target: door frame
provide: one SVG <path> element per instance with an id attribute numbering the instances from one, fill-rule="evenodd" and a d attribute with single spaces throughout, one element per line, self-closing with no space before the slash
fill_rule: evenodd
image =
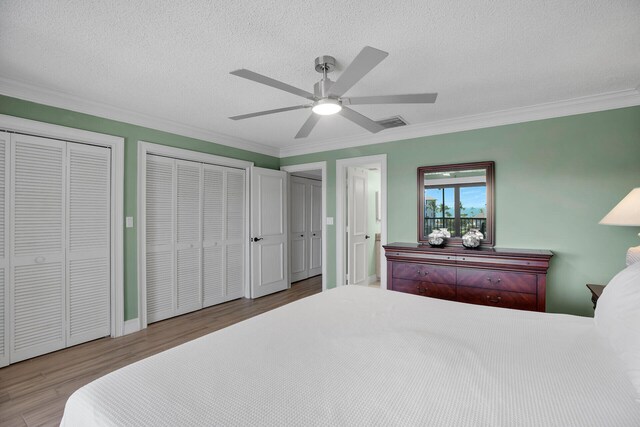
<path id="1" fill-rule="evenodd" d="M 345 255 L 345 240 L 347 207 L 347 193 L 346 189 L 347 179 L 347 168 L 376 164 L 380 164 L 380 173 L 381 235 L 381 245 L 387 244 L 387 154 L 376 155 L 341 159 L 336 160 L 336 286 L 342 286 L 346 284 L 344 259 Z M 381 289 L 387 289 L 387 266 L 384 260 L 384 253 L 382 250 L 380 255 L 381 259 L 380 284 Z"/>
<path id="2" fill-rule="evenodd" d="M 322 289 L 324 292 L 327 288 L 327 226 L 326 222 L 327 214 L 327 161 L 318 162 L 283 166 L 279 169 L 289 173 L 311 171 L 309 170 L 321 170 L 322 183 L 321 195 L 322 201 L 322 282 Z M 291 276 L 289 273 L 289 286 L 291 286 Z M 290 262 L 290 254 L 288 254 L 289 260 Z M 288 208 L 290 211 L 290 206 Z"/>
<path id="3" fill-rule="evenodd" d="M 125 334 L 124 306 L 124 149 L 125 139 L 121 137 L 88 131 L 0 114 L 0 129 L 41 137 L 111 148 L 111 270 L 110 321 L 111 337 L 117 337 Z M 10 218 L 6 218 L 7 224 Z"/>
<path id="4" fill-rule="evenodd" d="M 249 228 L 250 202 L 249 185 L 251 168 L 254 164 L 253 162 L 241 160 L 190 150 L 178 148 L 146 141 L 138 141 L 137 160 L 137 239 L 138 319 L 132 319 L 138 322 L 130 332 L 147 328 L 146 285 L 146 160 L 147 154 L 157 155 L 196 162 L 200 162 L 246 170 L 245 171 L 245 238 L 249 239 Z M 245 243 L 245 262 L 244 281 L 245 297 L 250 297 L 247 293 L 250 287 L 250 245 Z"/>

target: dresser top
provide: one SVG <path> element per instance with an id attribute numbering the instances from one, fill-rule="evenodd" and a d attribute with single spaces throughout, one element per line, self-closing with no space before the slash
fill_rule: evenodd
<path id="1" fill-rule="evenodd" d="M 390 243 L 382 246 L 386 249 L 410 251 L 418 252 L 463 255 L 497 256 L 524 257 L 536 257 L 549 258 L 553 256 L 553 252 L 547 250 L 525 249 L 502 248 L 490 247 L 482 247 L 471 249 L 458 246 L 432 247 L 427 244 L 400 242 Z"/>

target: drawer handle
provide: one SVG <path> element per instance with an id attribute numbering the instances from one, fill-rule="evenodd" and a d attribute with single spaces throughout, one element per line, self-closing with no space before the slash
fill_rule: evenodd
<path id="1" fill-rule="evenodd" d="M 487 280 L 490 282 L 495 283 L 493 282 L 498 283 L 502 282 L 500 278 L 494 279 L 490 278 L 492 277 L 487 277 Z"/>
<path id="2" fill-rule="evenodd" d="M 496 304 L 501 302 L 501 297 L 499 296 L 493 297 L 489 295 L 487 295 L 487 300 L 492 303 L 494 303 Z"/>
<path id="3" fill-rule="evenodd" d="M 419 285 L 416 287 L 417 291 L 421 294 L 424 294 L 426 290 L 425 288 Z"/>

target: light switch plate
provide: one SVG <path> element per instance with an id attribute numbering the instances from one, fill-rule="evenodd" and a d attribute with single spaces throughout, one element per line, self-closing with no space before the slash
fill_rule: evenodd
<path id="1" fill-rule="evenodd" d="M 329 225 L 334 225 L 334 218 L 332 217 L 327 217 L 326 220 L 326 224 Z"/>
<path id="2" fill-rule="evenodd" d="M 126 228 L 133 228 L 134 224 L 133 223 L 133 217 L 129 216 L 127 217 L 126 218 Z"/>

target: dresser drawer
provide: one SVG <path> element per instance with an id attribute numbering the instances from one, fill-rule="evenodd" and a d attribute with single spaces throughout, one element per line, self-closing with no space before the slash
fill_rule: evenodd
<path id="1" fill-rule="evenodd" d="M 537 311 L 537 299 L 535 294 L 502 291 L 490 289 L 476 288 L 461 286 L 457 286 L 457 301 L 475 304 L 533 311 Z"/>
<path id="2" fill-rule="evenodd" d="M 455 267 L 446 267 L 415 263 L 409 263 L 395 262 L 393 265 L 393 270 L 392 274 L 394 278 L 425 281 L 433 283 L 450 284 L 456 284 L 456 271 Z"/>
<path id="3" fill-rule="evenodd" d="M 396 291 L 435 298 L 456 301 L 456 286 L 454 285 L 442 284 L 434 283 L 403 279 L 394 279 L 393 282 L 392 289 Z"/>
<path id="4" fill-rule="evenodd" d="M 472 287 L 500 290 L 516 292 L 522 292 L 536 294 L 537 290 L 537 279 L 535 274 L 509 272 L 490 270 L 459 268 L 457 270 L 457 281 L 458 285 Z"/>

